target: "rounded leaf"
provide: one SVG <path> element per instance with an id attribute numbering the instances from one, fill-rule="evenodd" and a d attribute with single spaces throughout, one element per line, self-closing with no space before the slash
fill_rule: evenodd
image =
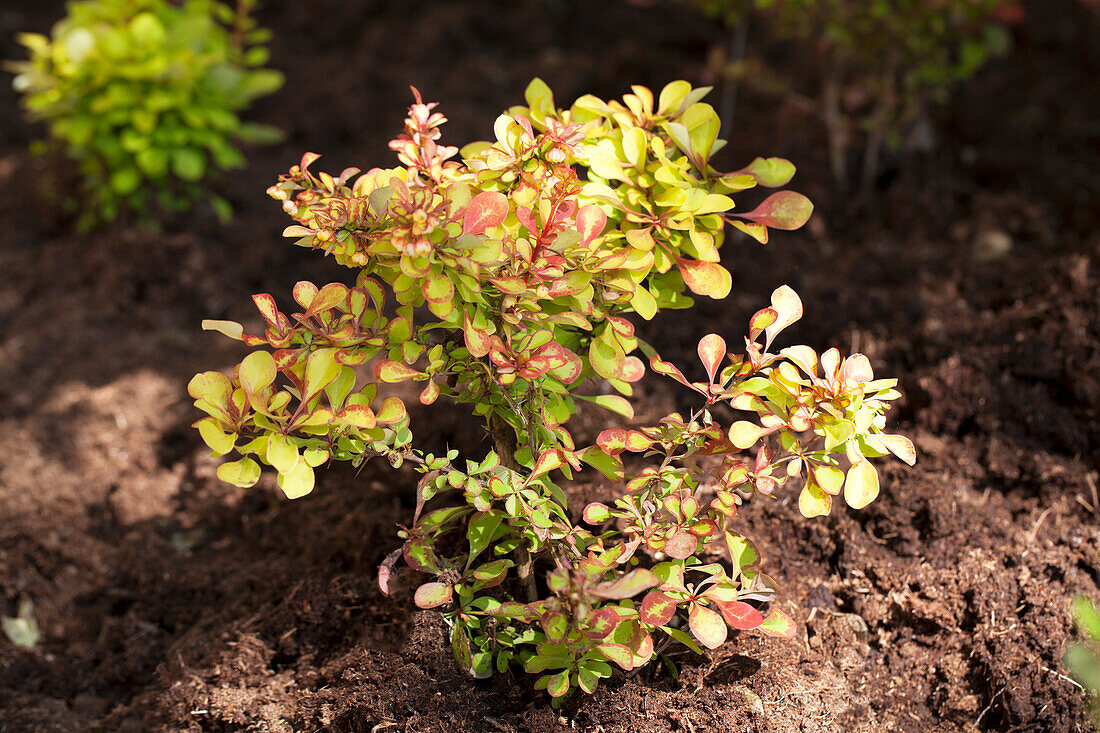
<path id="1" fill-rule="evenodd" d="M 862 509 L 873 501 L 879 493 L 879 479 L 875 467 L 867 460 L 862 460 L 852 465 L 848 470 L 843 490 L 845 500 L 853 509 Z"/>

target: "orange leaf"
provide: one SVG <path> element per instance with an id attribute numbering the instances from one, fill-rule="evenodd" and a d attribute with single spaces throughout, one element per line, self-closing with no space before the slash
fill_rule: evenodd
<path id="1" fill-rule="evenodd" d="M 504 194 L 494 191 L 484 191 L 473 198 L 469 203 L 463 220 L 463 232 L 469 234 L 482 234 L 487 228 L 498 225 L 503 222 L 508 213 L 508 199 Z"/>

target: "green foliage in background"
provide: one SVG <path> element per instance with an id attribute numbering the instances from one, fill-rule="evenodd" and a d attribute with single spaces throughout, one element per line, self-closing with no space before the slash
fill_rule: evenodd
<path id="1" fill-rule="evenodd" d="M 1064 661 L 1090 696 L 1094 726 L 1100 730 L 1100 659 L 1100 613 L 1091 601 L 1082 597 L 1075 602 L 1074 608 L 1079 630 L 1079 641 L 1068 648 Z"/>
<path id="2" fill-rule="evenodd" d="M 185 0 L 180 4 L 161 0 L 79 0 L 68 4 L 68 15 L 55 25 L 50 36 L 23 33 L 18 40 L 29 50 L 30 60 L 10 63 L 29 117 L 47 122 L 50 136 L 81 166 L 82 228 L 113 219 L 128 209 L 148 218 L 158 208 L 169 211 L 186 210 L 195 201 L 207 198 L 221 217 L 229 217 L 229 205 L 200 185 L 211 168 L 230 169 L 242 166 L 245 159 L 235 144 L 239 140 L 262 142 L 278 139 L 277 129 L 243 122 L 238 115 L 252 100 L 275 91 L 284 83 L 280 72 L 262 68 L 269 58 L 265 45 L 271 34 L 248 17 L 253 0 L 241 0 L 235 8 L 210 0 Z"/>
<path id="3" fill-rule="evenodd" d="M 898 147 L 903 136 L 930 103 L 945 101 L 951 86 L 974 75 L 989 59 L 1006 51 L 1011 41 L 1007 26 L 1023 19 L 1022 5 L 1014 0 L 691 0 L 705 12 L 732 25 L 753 16 L 753 23 L 778 39 L 808 44 L 819 55 L 818 80 L 821 110 L 830 131 L 834 152 L 834 172 L 840 177 L 846 176 L 840 159 L 835 157 L 861 140 L 868 145 L 865 175 L 875 174 L 881 145 Z M 730 68 L 732 75 L 746 78 L 747 68 Z"/>

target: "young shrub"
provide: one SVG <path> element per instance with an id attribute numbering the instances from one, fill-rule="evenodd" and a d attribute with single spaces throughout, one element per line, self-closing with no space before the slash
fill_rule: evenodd
<path id="1" fill-rule="evenodd" d="M 379 567 L 378 585 L 388 594 L 399 563 L 422 575 L 413 602 L 446 615 L 455 660 L 476 678 L 521 665 L 557 700 L 576 687 L 589 692 L 617 666 L 627 671 L 646 664 L 673 642 L 698 650 L 720 646 L 731 628 L 783 635 L 794 632 L 788 616 L 762 607 L 777 590 L 736 518 L 740 505 L 755 494 L 773 495 L 785 484 L 798 485 L 805 516 L 828 515 L 834 495 L 859 508 L 876 498 L 880 483 L 870 459 L 892 452 L 911 462 L 915 457 L 908 439 L 882 433 L 895 381 L 876 379 L 865 356 L 774 345 L 776 336 L 803 313 L 797 294 L 783 286 L 750 321 L 743 352 L 731 355 L 719 335 L 704 336 L 698 348 L 707 379 L 693 382 L 637 337 L 629 313 L 650 320 L 660 309 L 689 307 L 692 295 L 725 298 L 732 276 L 718 261 L 726 223 L 766 242 L 771 229 L 796 229 L 808 219 L 813 205 L 790 190 L 772 193 L 750 211 L 737 211 L 732 196 L 755 187 L 781 188 L 795 172 L 786 160 L 758 158 L 743 169 L 723 174 L 711 166 L 720 121 L 699 90 L 677 80 L 655 95 L 639 85 L 619 103 L 585 95 L 567 109 L 558 109 L 546 85 L 536 78 L 526 90 L 527 103 L 497 118 L 494 139 L 457 149 L 439 142 L 444 117 L 416 94 L 402 135 L 391 143 L 402 167 L 312 174 L 309 153 L 268 191 L 295 221 L 285 234 L 357 271 L 355 285 L 296 283 L 296 311 L 286 315 L 267 293 L 253 297 L 267 325 L 262 334 L 248 334 L 233 321 L 203 324 L 255 348 L 232 372 L 198 374 L 188 388 L 205 417 L 195 424 L 216 455 L 238 454 L 217 473 L 232 484 L 252 486 L 268 464 L 291 499 L 311 492 L 316 468 L 333 459 L 360 464 L 374 456 L 418 470 L 417 508 L 398 548 Z M 417 449 L 404 403 L 379 385 L 414 382 L 424 406 L 447 396 L 482 418 L 496 446 L 484 456 L 432 455 Z M 647 369 L 696 391 L 701 405 L 689 414 L 669 414 L 654 427 L 603 430 L 594 445 L 577 445 L 566 424 L 582 399 L 630 419 L 633 387 Z M 610 503 L 570 506 L 565 486 L 587 464 L 613 484 Z M 714 414 L 719 403 L 745 416 L 727 425 Z"/>
<path id="2" fill-rule="evenodd" d="M 1074 606 L 1075 616 L 1078 624 L 1079 640 L 1068 648 L 1065 655 L 1065 663 L 1089 696 L 1092 713 L 1093 723 L 1096 729 L 1100 731 L 1100 614 L 1091 600 L 1082 597 L 1076 600 Z"/>
<path id="3" fill-rule="evenodd" d="M 157 207 L 169 211 L 186 210 L 194 201 L 207 199 L 223 219 L 230 215 L 229 203 L 211 193 L 200 184 L 211 168 L 230 169 L 242 166 L 245 160 L 236 145 L 237 140 L 270 141 L 280 136 L 275 128 L 242 122 L 237 114 L 256 98 L 278 90 L 284 79 L 279 72 L 262 68 L 269 58 L 265 45 L 270 32 L 256 27 L 249 14 L 254 0 L 239 0 L 235 9 L 213 0 L 76 0 L 68 4 L 68 15 L 54 26 L 50 37 L 23 33 L 18 40 L 29 49 L 30 60 L 8 64 L 17 74 L 13 82 L 31 119 L 46 121 L 51 138 L 81 167 L 82 229 L 113 219 L 127 209 L 149 218 Z"/>
<path id="4" fill-rule="evenodd" d="M 728 24 L 747 23 L 750 15 L 778 39 L 798 42 L 812 48 L 821 62 L 816 67 L 817 107 L 828 130 L 831 165 L 838 181 L 848 183 L 851 152 L 863 147 L 862 178 L 865 186 L 878 174 L 883 148 L 896 150 L 931 103 L 944 101 L 953 85 L 974 75 L 992 57 L 1006 52 L 1011 39 L 1006 26 L 1023 20 L 1023 6 L 1014 0 L 764 0 L 690 0 L 708 14 L 721 18 Z M 734 77 L 752 85 L 758 75 L 736 64 L 730 70 Z"/>

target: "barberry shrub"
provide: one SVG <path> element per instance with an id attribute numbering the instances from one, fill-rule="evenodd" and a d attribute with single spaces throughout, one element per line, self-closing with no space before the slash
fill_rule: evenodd
<path id="1" fill-rule="evenodd" d="M 916 122 L 926 114 L 931 104 L 945 101 L 952 86 L 974 75 L 992 57 L 1005 53 L 1011 41 L 1007 26 L 1023 19 L 1022 5 L 1016 0 L 689 0 L 705 12 L 732 25 L 754 16 L 754 25 L 778 40 L 797 42 L 813 50 L 820 62 L 813 68 L 816 106 L 828 130 L 832 169 L 837 179 L 847 183 L 853 153 L 862 149 L 862 177 L 865 184 L 878 173 L 883 149 L 897 150 Z M 730 67 L 733 76 L 751 85 L 768 74 L 754 73 L 745 65 Z"/>
<path id="2" fill-rule="evenodd" d="M 232 373 L 199 373 L 188 388 L 205 417 L 195 424 L 216 455 L 240 454 L 217 470 L 223 480 L 250 487 L 269 464 L 288 498 L 311 492 L 316 467 L 336 459 L 357 465 L 375 456 L 419 471 L 416 509 L 399 548 L 379 567 L 378 584 L 388 594 L 399 562 L 422 577 L 413 595 L 416 606 L 445 614 L 457 663 L 478 678 L 519 664 L 556 699 L 577 687 L 589 692 L 617 666 L 627 671 L 646 664 L 673 641 L 697 651 L 722 645 L 730 628 L 789 636 L 793 622 L 779 610 L 761 611 L 777 590 L 736 518 L 743 501 L 797 483 L 803 515 L 828 515 L 835 495 L 860 508 L 876 498 L 880 481 L 870 459 L 892 452 L 912 462 L 911 442 L 882 432 L 896 380 L 875 379 L 866 357 L 797 346 L 777 350 L 774 339 L 803 313 L 797 294 L 783 286 L 750 321 L 743 351 L 731 355 L 721 337 L 709 334 L 698 343 L 705 379 L 695 382 L 640 340 L 628 315 L 651 319 L 660 309 L 688 307 L 693 295 L 724 299 L 732 282 L 718 255 L 726 223 L 764 242 L 772 229 L 797 229 L 813 208 L 801 194 L 780 190 L 745 212 L 735 210 L 732 196 L 755 187 L 782 187 L 795 171 L 785 159 L 758 158 L 742 169 L 722 174 L 711 165 L 720 121 L 700 90 L 677 80 L 655 95 L 639 85 L 619 103 L 583 96 L 567 109 L 557 109 L 547 85 L 536 79 L 526 90 L 527 103 L 496 118 L 496 139 L 459 149 L 439 143 L 444 117 L 416 95 L 402 135 L 392 142 L 401 168 L 310 173 L 317 156 L 309 153 L 268 191 L 296 222 L 284 232 L 302 246 L 318 249 L 358 272 L 354 286 L 300 282 L 292 289 L 297 311 L 286 315 L 268 293 L 254 296 L 267 328 L 251 335 L 235 322 L 210 321 L 203 324 L 255 348 Z M 414 382 L 423 406 L 446 396 L 482 418 L 495 446 L 482 456 L 435 455 L 416 449 L 405 404 L 382 385 Z M 583 400 L 630 419 L 633 387 L 647 369 L 697 392 L 699 408 L 666 416 L 652 427 L 604 429 L 592 445 L 577 445 L 566 423 Z M 610 502 L 577 507 L 568 502 L 568 484 L 586 464 L 608 477 Z M 729 407 L 745 418 L 723 424 Z"/>
<path id="3" fill-rule="evenodd" d="M 1073 605 L 1078 628 L 1078 640 L 1070 645 L 1066 651 L 1065 662 L 1088 696 L 1091 707 L 1094 727 L 1100 731 L 1100 613 L 1091 601 L 1083 597 L 1077 599 Z"/>
<path id="4" fill-rule="evenodd" d="M 266 68 L 268 30 L 257 28 L 249 13 L 254 0 L 239 0 L 235 9 L 214 0 L 77 0 L 68 4 L 68 14 L 54 26 L 50 36 L 23 33 L 18 39 L 29 50 L 30 60 L 9 63 L 16 76 L 13 82 L 31 119 L 46 121 L 51 139 L 79 164 L 82 178 L 80 227 L 88 228 L 130 210 L 150 219 L 156 210 L 182 211 L 198 200 L 208 200 L 223 219 L 230 215 L 229 203 L 201 186 L 210 168 L 233 169 L 245 163 L 236 141 L 270 142 L 280 136 L 273 127 L 243 122 L 237 114 L 258 97 L 274 92 L 284 82 L 281 73 Z"/>

